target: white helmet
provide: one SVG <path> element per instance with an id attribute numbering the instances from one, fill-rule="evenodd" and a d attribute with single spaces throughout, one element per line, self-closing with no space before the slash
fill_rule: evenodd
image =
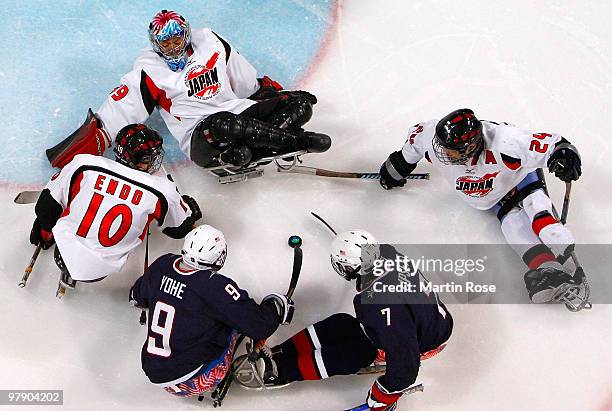
<path id="1" fill-rule="evenodd" d="M 364 252 L 368 253 L 366 260 L 371 262 L 380 257 L 380 251 L 377 242 L 373 235 L 366 231 L 362 230 L 352 230 L 338 234 L 332 243 L 330 256 L 332 266 L 337 273 L 347 280 L 360 279 L 360 277 L 370 273 L 365 273 L 361 270 L 363 261 L 362 256 L 362 246 L 366 244 L 371 244 L 375 246 L 364 248 Z"/>
<path id="2" fill-rule="evenodd" d="M 182 253 L 184 263 L 196 269 L 217 271 L 221 269 L 224 264 L 227 253 L 227 245 L 223 233 L 210 225 L 202 225 L 195 228 L 186 235 L 181 253 Z"/>

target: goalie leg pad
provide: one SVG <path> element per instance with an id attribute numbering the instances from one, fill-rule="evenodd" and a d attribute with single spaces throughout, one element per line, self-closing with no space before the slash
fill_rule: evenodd
<path id="1" fill-rule="evenodd" d="M 295 151 L 306 148 L 308 138 L 303 134 L 286 131 L 256 119 L 237 115 L 227 112 L 219 112 L 210 116 L 195 128 L 193 138 L 205 141 L 217 150 L 224 151 L 234 145 L 245 145 L 252 148 L 265 148 L 277 151 Z"/>
<path id="2" fill-rule="evenodd" d="M 61 168 L 70 162 L 76 154 L 85 154 L 102 155 L 107 148 L 111 146 L 111 140 L 107 132 L 103 129 L 100 121 L 93 112 L 89 108 L 87 117 L 84 123 L 74 132 L 64 140 L 46 151 L 47 158 L 53 167 Z"/>
<path id="3" fill-rule="evenodd" d="M 289 97 L 288 103 L 281 109 L 276 112 L 270 117 L 269 122 L 274 126 L 283 129 L 299 130 L 304 125 L 312 118 L 313 111 L 312 102 L 310 98 L 298 94 L 296 97 Z"/>

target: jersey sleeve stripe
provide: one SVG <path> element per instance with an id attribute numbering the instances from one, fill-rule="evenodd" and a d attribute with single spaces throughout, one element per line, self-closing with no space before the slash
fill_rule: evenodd
<path id="1" fill-rule="evenodd" d="M 173 102 L 167 96 L 165 91 L 159 88 L 147 74 L 143 69 L 141 75 L 140 89 L 143 103 L 148 113 L 151 114 L 156 106 L 158 105 L 168 112 L 169 112 Z"/>
<path id="2" fill-rule="evenodd" d="M 223 38 L 213 31 L 212 33 L 218 38 L 223 45 L 225 50 L 226 58 L 225 56 L 226 63 L 227 63 L 230 57 L 231 51 L 231 47 Z"/>

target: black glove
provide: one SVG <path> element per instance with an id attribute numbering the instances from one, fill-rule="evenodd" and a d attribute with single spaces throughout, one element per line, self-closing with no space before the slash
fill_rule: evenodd
<path id="1" fill-rule="evenodd" d="M 405 185 L 406 181 L 404 178 L 397 180 L 392 177 L 388 171 L 386 166 L 386 162 L 381 166 L 380 173 L 380 178 L 379 183 L 385 190 L 389 190 L 395 187 L 402 187 Z"/>
<path id="2" fill-rule="evenodd" d="M 55 242 L 52 232 L 44 229 L 41 227 L 40 222 L 38 218 L 35 218 L 33 225 L 30 235 L 30 243 L 34 245 L 40 244 L 43 250 L 50 248 Z"/>
<path id="3" fill-rule="evenodd" d="M 547 163 L 548 168 L 550 172 L 555 174 L 556 177 L 565 182 L 570 182 L 573 180 L 578 180 L 581 174 L 581 158 L 576 148 L 566 140 L 564 139 L 558 143 Z"/>
<path id="4" fill-rule="evenodd" d="M 289 99 L 302 98 L 307 100 L 313 105 L 317 104 L 317 99 L 315 95 L 314 95 L 309 92 L 300 90 L 296 90 L 294 91 L 282 91 L 281 90 L 280 95 L 289 97 Z"/>
<path id="5" fill-rule="evenodd" d="M 192 213 L 191 216 L 194 222 L 200 219 L 203 215 L 199 206 L 195 199 L 187 195 L 182 195 L 182 199 L 187 205 L 190 209 Z"/>
<path id="6" fill-rule="evenodd" d="M 279 91 L 283 89 L 281 85 L 267 76 L 262 77 L 264 78 L 258 78 L 257 80 L 260 86 L 260 88 L 253 94 L 248 99 L 260 101 L 276 97 L 279 95 Z"/>
<path id="7" fill-rule="evenodd" d="M 139 304 L 134 295 L 135 289 L 134 291 L 134 286 L 133 286 L 130 288 L 128 301 L 134 305 L 134 307 L 141 309 L 146 309 L 148 308 L 145 303 L 141 304 L 143 305 Z"/>
<path id="8" fill-rule="evenodd" d="M 289 324 L 292 319 L 294 311 L 294 304 L 292 300 L 286 296 L 281 294 L 273 293 L 263 298 L 262 304 L 269 303 L 273 303 L 276 308 L 279 315 L 281 324 Z"/>

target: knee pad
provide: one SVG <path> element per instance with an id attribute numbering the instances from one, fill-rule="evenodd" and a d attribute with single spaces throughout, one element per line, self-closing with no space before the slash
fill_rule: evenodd
<path id="1" fill-rule="evenodd" d="M 245 128 L 244 119 L 230 112 L 223 111 L 211 115 L 199 124 L 194 131 L 194 137 L 203 139 L 217 149 L 224 149 L 234 144 L 243 137 Z"/>
<path id="2" fill-rule="evenodd" d="M 313 113 L 312 100 L 306 96 L 300 95 L 296 97 L 290 97 L 288 104 L 276 113 L 271 116 L 270 121 L 271 124 L 277 127 L 285 129 L 299 129 L 311 119 Z"/>

